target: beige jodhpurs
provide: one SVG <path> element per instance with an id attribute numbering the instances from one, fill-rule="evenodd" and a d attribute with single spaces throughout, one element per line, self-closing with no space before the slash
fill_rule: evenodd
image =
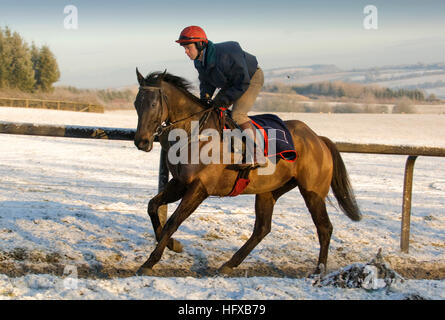
<path id="1" fill-rule="evenodd" d="M 247 114 L 253 106 L 257 97 L 261 90 L 264 83 L 264 74 L 262 70 L 258 68 L 250 80 L 250 84 L 246 92 L 237 100 L 233 103 L 232 110 L 232 117 L 235 122 L 239 125 L 251 120 L 248 118 Z"/>

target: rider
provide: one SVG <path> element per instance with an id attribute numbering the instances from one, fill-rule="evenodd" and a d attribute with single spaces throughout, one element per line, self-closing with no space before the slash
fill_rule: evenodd
<path id="1" fill-rule="evenodd" d="M 255 140 L 255 131 L 251 121 L 247 114 L 253 106 L 256 99 L 264 83 L 264 76 L 263 72 L 259 67 L 256 57 L 242 50 L 239 43 L 233 41 L 220 43 L 214 43 L 208 40 L 204 30 L 198 26 L 189 26 L 181 31 L 179 38 L 176 42 L 183 46 L 188 57 L 194 61 L 194 65 L 199 74 L 200 88 L 200 99 L 207 103 L 217 107 L 226 108 L 233 104 L 232 111 L 232 118 L 249 138 L 253 143 Z M 261 167 L 266 166 L 266 160 L 262 152 L 252 152 L 255 150 L 248 150 L 254 155 L 253 164 L 248 164 L 245 166 Z M 217 87 L 221 89 L 212 101 L 211 99 Z M 259 144 L 249 143 L 245 144 L 251 146 Z"/>

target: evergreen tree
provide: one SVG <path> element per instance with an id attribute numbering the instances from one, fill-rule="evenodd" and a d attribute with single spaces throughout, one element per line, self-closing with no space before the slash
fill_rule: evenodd
<path id="1" fill-rule="evenodd" d="M 43 45 L 37 55 L 35 52 L 35 58 L 33 58 L 33 62 L 35 66 L 36 88 L 43 91 L 52 91 L 53 89 L 52 85 L 60 79 L 60 73 L 56 59 L 52 52 L 50 50 L 48 46 Z"/>
<path id="2" fill-rule="evenodd" d="M 5 30 L 0 28 L 0 88 L 7 87 L 9 86 L 9 80 L 11 68 L 12 60 L 12 50 L 10 42 L 8 40 L 11 35 L 9 28 L 6 27 Z"/>
<path id="3" fill-rule="evenodd" d="M 0 27 L 0 88 L 1 88 L 5 86 L 5 78 L 6 80 L 5 73 L 5 62 L 3 58 L 5 48 L 4 50 L 4 47 L 5 43 L 4 38 L 3 31 Z"/>
<path id="4" fill-rule="evenodd" d="M 34 76 L 34 71 L 32 67 L 31 56 L 29 48 L 16 31 L 11 35 L 9 29 L 6 29 L 5 36 L 6 34 L 6 45 L 10 50 L 8 55 L 6 56 L 7 62 L 5 63 L 6 67 L 7 80 L 9 87 L 17 88 L 23 91 L 32 91 L 35 83 Z"/>
<path id="5" fill-rule="evenodd" d="M 30 92 L 34 90 L 51 91 L 53 90 L 52 84 L 59 79 L 60 74 L 56 59 L 48 46 L 43 46 L 39 49 L 33 42 L 31 48 L 23 40 L 17 32 L 12 33 L 7 26 L 5 29 L 0 28 L 0 88 L 8 87 Z"/>
<path id="6" fill-rule="evenodd" d="M 31 60 L 33 67 L 34 73 L 35 71 L 34 77 L 36 81 L 35 86 L 36 88 L 38 84 L 40 77 L 40 69 L 39 65 L 40 57 L 40 51 L 38 47 L 36 46 L 34 42 L 33 42 L 31 46 Z"/>

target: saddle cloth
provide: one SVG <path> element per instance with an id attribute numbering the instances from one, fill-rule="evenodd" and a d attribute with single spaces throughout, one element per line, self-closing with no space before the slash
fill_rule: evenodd
<path id="1" fill-rule="evenodd" d="M 290 162 L 296 161 L 297 154 L 295 150 L 293 140 L 291 135 L 283 120 L 273 114 L 261 114 L 254 116 L 249 116 L 253 124 L 253 126 L 256 130 L 256 136 L 259 136 L 263 138 L 264 154 L 266 157 L 279 160 L 280 158 Z M 231 110 L 224 109 L 223 110 L 231 121 L 224 121 L 224 130 L 228 130 L 233 129 L 237 126 L 231 118 Z M 224 115 L 221 110 L 221 118 L 224 119 Z"/>
<path id="2" fill-rule="evenodd" d="M 260 114 L 262 115 L 250 116 L 249 117 L 259 133 L 260 133 L 264 140 L 264 155 L 269 158 L 276 158 L 280 157 L 284 160 L 292 162 L 296 160 L 297 154 L 294 145 L 292 137 L 283 120 L 273 114 Z"/>
<path id="3" fill-rule="evenodd" d="M 293 140 L 291 135 L 283 120 L 277 116 L 272 114 L 263 114 L 255 116 L 249 116 L 257 131 L 257 134 L 263 138 L 264 142 L 264 155 L 269 158 L 278 159 L 280 158 L 286 161 L 293 162 L 296 160 L 297 154 L 295 150 Z M 249 176 L 250 169 L 246 169 L 239 172 L 231 192 L 227 195 L 233 197 L 241 194 L 250 182 Z"/>

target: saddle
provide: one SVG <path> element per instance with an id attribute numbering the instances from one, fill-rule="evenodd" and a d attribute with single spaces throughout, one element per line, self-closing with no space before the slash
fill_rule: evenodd
<path id="1" fill-rule="evenodd" d="M 257 130 L 256 135 L 262 137 L 264 149 L 264 155 L 272 160 L 277 162 L 281 159 L 291 162 L 295 161 L 297 155 L 294 146 L 291 134 L 281 118 L 272 114 L 261 114 L 263 115 L 249 116 L 255 129 Z M 227 196 L 235 196 L 240 194 L 247 186 L 251 182 L 248 177 L 251 170 L 256 169 L 253 167 L 249 167 L 240 169 L 235 165 L 229 165 L 228 169 L 239 171 L 237 178 L 231 192 Z M 219 108 L 221 125 L 222 130 L 228 130 L 237 129 L 242 130 L 236 122 L 231 118 L 231 111 L 226 108 Z M 243 141 L 242 155 L 243 153 L 243 161 L 245 161 L 246 149 L 245 143 Z M 231 143 L 231 151 L 234 151 L 233 143 Z M 272 148 L 268 149 L 270 145 Z"/>
<path id="2" fill-rule="evenodd" d="M 292 137 L 287 127 L 282 119 L 273 114 L 262 114 L 249 117 L 256 131 L 255 135 L 262 138 L 261 142 L 264 147 L 264 155 L 272 160 L 275 159 L 278 161 L 282 159 L 289 162 L 295 161 L 297 156 Z M 237 129 L 242 130 L 238 124 L 231 118 L 231 111 L 226 108 L 219 108 L 221 125 L 222 130 L 230 130 Z M 243 155 L 245 155 L 245 144 L 243 140 Z M 234 147 L 231 143 L 231 151 L 234 152 Z M 223 135 L 221 131 L 221 138 Z"/>

